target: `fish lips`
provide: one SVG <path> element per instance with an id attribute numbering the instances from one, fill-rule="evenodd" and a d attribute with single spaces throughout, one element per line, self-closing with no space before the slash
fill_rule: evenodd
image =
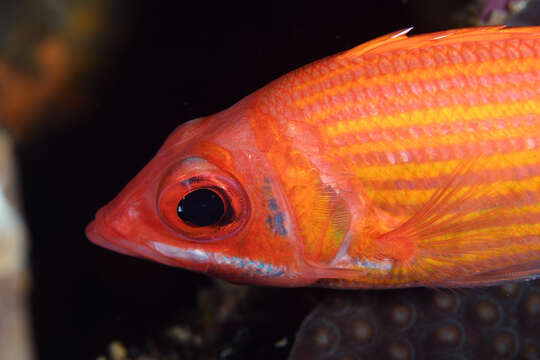
<path id="1" fill-rule="evenodd" d="M 212 254 L 206 252 L 196 248 L 192 249 L 187 249 L 183 247 L 178 247 L 157 241 L 149 241 L 144 243 L 138 243 L 125 239 L 112 228 L 106 224 L 103 212 L 106 209 L 102 209 L 97 212 L 95 220 L 87 226 L 85 231 L 86 235 L 91 242 L 97 245 L 122 254 L 147 259 L 169 265 L 203 273 L 207 273 L 211 271 L 214 260 Z"/>

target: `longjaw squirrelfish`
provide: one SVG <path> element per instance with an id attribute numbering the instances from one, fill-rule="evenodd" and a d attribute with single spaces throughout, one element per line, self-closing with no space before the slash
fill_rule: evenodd
<path id="1" fill-rule="evenodd" d="M 284 286 L 321 286 L 345 288 L 380 288 L 422 286 L 457 287 L 488 285 L 510 280 L 531 279 L 540 274 L 540 27 L 483 27 L 447 31 L 409 37 L 406 30 L 384 36 L 302 67 L 274 81 L 221 112 L 182 124 L 172 133 L 155 156 L 112 202 L 100 210 L 87 229 L 87 236 L 97 244 L 119 252 L 209 274 L 235 282 Z"/>

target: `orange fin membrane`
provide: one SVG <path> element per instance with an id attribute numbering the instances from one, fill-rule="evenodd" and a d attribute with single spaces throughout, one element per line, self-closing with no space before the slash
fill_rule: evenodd
<path id="1" fill-rule="evenodd" d="M 506 189 L 503 194 L 483 178 L 480 163 L 472 161 L 461 166 L 452 173 L 447 184 L 435 192 L 429 200 L 404 223 L 392 230 L 374 237 L 373 241 L 379 252 L 371 261 L 370 266 L 375 268 L 389 259 L 393 260 L 393 269 L 386 269 L 394 279 L 396 285 L 419 281 L 417 285 L 461 287 L 495 284 L 503 281 L 530 278 L 540 273 L 540 239 L 538 234 L 523 239 L 511 240 L 515 234 L 512 226 L 523 221 L 519 212 L 515 214 L 515 209 L 540 202 L 540 196 L 528 192 L 524 194 L 513 193 L 511 189 Z M 354 279 L 366 274 L 365 264 L 357 261 L 357 269 L 353 265 L 343 268 L 314 268 L 315 273 L 324 278 Z M 540 223 L 540 212 L 534 216 L 527 215 L 531 224 Z M 512 249 L 512 245 L 521 246 L 518 250 Z M 358 253 L 359 259 L 364 254 Z M 407 279 L 403 274 L 409 274 Z"/>
<path id="2" fill-rule="evenodd" d="M 494 284 L 504 281 L 528 278 L 540 273 L 540 239 L 538 232 L 528 237 L 520 237 L 520 225 L 533 225 L 540 222 L 540 213 L 522 215 L 515 211 L 528 205 L 538 203 L 538 196 L 531 193 L 519 194 L 507 188 L 503 193 L 481 177 L 481 165 L 477 162 L 472 162 L 456 170 L 447 184 L 434 194 L 430 200 L 408 220 L 399 227 L 380 236 L 378 240 L 381 245 L 382 256 L 391 257 L 398 261 L 399 266 L 415 273 L 419 279 L 424 278 L 427 286 L 457 286 L 461 287 Z"/>

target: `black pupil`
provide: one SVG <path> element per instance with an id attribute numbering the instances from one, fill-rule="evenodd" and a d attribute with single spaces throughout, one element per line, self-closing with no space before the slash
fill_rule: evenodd
<path id="1" fill-rule="evenodd" d="M 223 202 L 219 195 L 215 192 L 209 189 L 199 189 L 191 192 L 184 196 L 180 201 L 178 205 L 177 212 L 180 219 L 193 225 L 198 226 L 207 226 L 215 224 L 220 220 L 225 210 Z"/>

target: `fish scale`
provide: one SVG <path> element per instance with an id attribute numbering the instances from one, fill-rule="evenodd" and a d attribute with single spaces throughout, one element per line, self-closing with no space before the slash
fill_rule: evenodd
<path id="1" fill-rule="evenodd" d="M 461 182 L 477 194 L 473 201 L 484 202 L 484 197 L 520 192 L 538 197 L 540 163 L 534 157 L 540 131 L 540 89 L 538 81 L 540 66 L 540 40 L 535 32 L 519 29 L 485 28 L 486 38 L 481 40 L 482 30 L 463 30 L 458 36 L 451 31 L 434 35 L 405 38 L 401 35 L 378 46 L 365 45 L 311 64 L 306 69 L 289 74 L 267 89 L 273 101 L 264 105 L 262 110 L 280 119 L 279 124 L 303 122 L 304 127 L 298 126 L 296 133 L 290 135 L 292 148 L 303 145 L 295 140 L 309 135 L 319 138 L 325 153 L 316 165 L 320 168 L 330 167 L 329 174 L 353 174 L 355 182 L 351 187 L 362 192 L 363 196 L 392 216 L 410 217 L 448 183 L 447 177 L 473 158 L 485 161 L 485 165 L 479 166 Z M 539 225 L 523 226 L 511 223 L 506 232 L 496 229 L 497 237 L 519 243 L 519 237 L 538 234 Z M 514 155 L 518 159 L 524 149 L 529 168 L 524 170 L 515 166 Z M 517 210 L 528 200 L 518 194 L 509 201 Z M 531 244 L 513 248 L 512 255 L 531 250 Z M 491 256 L 501 255 L 501 245 L 491 251 Z M 537 257 L 539 247 L 534 246 L 532 259 Z M 285 185 L 291 180 L 282 176 L 282 181 Z M 362 256 L 362 249 L 350 256 Z M 309 154 L 309 159 L 318 159 L 314 154 Z M 282 101 L 289 96 L 294 101 Z M 388 179 L 381 185 L 381 177 Z M 501 216 L 493 212 L 493 217 Z"/>

